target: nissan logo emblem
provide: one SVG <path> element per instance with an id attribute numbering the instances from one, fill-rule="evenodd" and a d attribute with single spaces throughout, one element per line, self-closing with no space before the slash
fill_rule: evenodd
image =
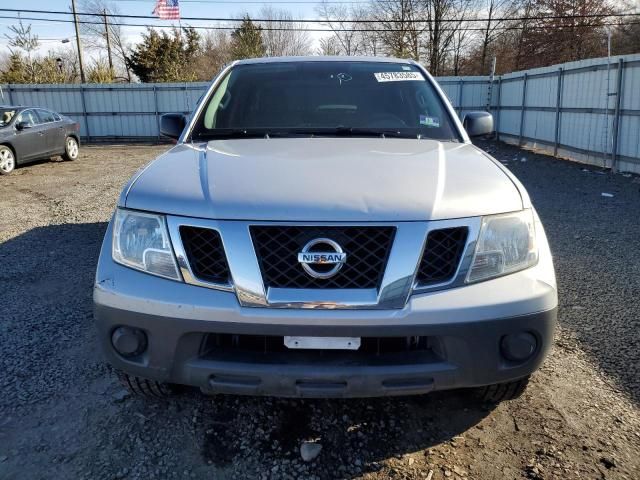
<path id="1" fill-rule="evenodd" d="M 314 278 L 323 279 L 327 279 L 333 277 L 342 267 L 346 261 L 347 257 L 338 243 L 328 238 L 318 238 L 308 242 L 298 255 L 298 261 L 307 274 Z M 327 270 L 323 269 L 319 271 L 313 268 L 314 265 L 334 265 L 331 269 Z M 319 249 L 318 246 L 329 247 Z"/>

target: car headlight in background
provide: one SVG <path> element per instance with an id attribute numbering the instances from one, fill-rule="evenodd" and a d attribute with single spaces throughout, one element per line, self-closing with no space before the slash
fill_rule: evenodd
<path id="1" fill-rule="evenodd" d="M 114 261 L 132 268 L 163 277 L 175 280 L 181 280 L 175 260 L 164 216 L 123 209 L 117 209 L 114 221 L 113 230 L 112 255 Z"/>
<path id="2" fill-rule="evenodd" d="M 528 268 L 536 264 L 538 260 L 533 212 L 530 208 L 519 212 L 489 216 L 483 217 L 481 228 L 472 263 L 467 278 L 468 283 L 484 280 L 504 275 Z"/>

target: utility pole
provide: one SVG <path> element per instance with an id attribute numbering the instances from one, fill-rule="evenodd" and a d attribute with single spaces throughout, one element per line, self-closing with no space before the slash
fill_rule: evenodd
<path id="1" fill-rule="evenodd" d="M 109 27 L 107 19 L 106 9 L 103 9 L 103 17 L 105 29 L 106 45 L 107 43 L 108 60 L 110 72 L 111 77 L 113 78 L 114 72 L 111 48 L 110 36 Z"/>
<path id="2" fill-rule="evenodd" d="M 76 10 L 75 0 L 71 0 L 72 5 L 72 9 L 75 29 L 78 54 L 79 66 L 81 79 L 81 83 L 86 83 L 84 71 L 82 52 L 81 45 L 79 30 L 77 15 Z"/>

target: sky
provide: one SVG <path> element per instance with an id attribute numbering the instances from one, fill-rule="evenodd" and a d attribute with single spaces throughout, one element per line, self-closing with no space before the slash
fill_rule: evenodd
<path id="1" fill-rule="evenodd" d="M 314 0 L 284 0 L 268 2 L 251 2 L 244 0 L 222 2 L 221 0 L 180 0 L 181 17 L 237 17 L 245 13 L 255 17 L 262 6 L 266 4 L 289 11 L 298 18 L 316 18 L 317 14 L 315 9 L 318 2 Z M 60 23 L 40 22 L 33 20 L 25 20 L 24 24 L 32 24 L 32 32 L 40 37 L 41 45 L 40 52 L 45 53 L 50 50 L 65 48 L 73 48 L 71 42 L 63 44 L 62 40 L 67 38 L 75 42 L 75 35 L 72 23 Z M 0 1 L 0 8 L 12 8 L 65 11 L 71 11 L 71 0 L 21 0 L 17 2 Z M 156 0 L 109 0 L 112 4 L 116 5 L 122 14 L 139 15 L 151 15 Z M 8 27 L 18 21 L 0 18 L 0 51 L 9 51 L 5 34 L 9 33 Z M 123 31 L 128 41 L 135 44 L 139 39 L 144 27 L 123 27 Z M 131 19 L 130 23 L 147 23 L 161 25 L 178 23 L 165 20 L 137 19 Z M 63 18 L 63 15 L 49 15 L 29 13 L 24 12 L 21 16 L 28 17 L 42 17 Z M 0 16 L 6 15 L 15 16 L 15 12 L 0 12 Z M 183 26 L 188 23 L 195 25 L 200 23 L 183 21 Z M 83 0 L 76 0 L 78 6 Z M 321 34 L 311 35 L 317 38 Z"/>

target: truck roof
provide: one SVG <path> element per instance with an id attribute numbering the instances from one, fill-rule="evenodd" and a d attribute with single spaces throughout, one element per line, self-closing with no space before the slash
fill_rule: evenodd
<path id="1" fill-rule="evenodd" d="M 269 63 L 298 62 L 329 62 L 333 61 L 362 62 L 392 63 L 405 64 L 415 64 L 415 60 L 389 57 L 361 56 L 285 56 L 281 57 L 266 57 L 246 59 L 236 61 L 234 64 L 239 65 L 246 64 Z"/>

